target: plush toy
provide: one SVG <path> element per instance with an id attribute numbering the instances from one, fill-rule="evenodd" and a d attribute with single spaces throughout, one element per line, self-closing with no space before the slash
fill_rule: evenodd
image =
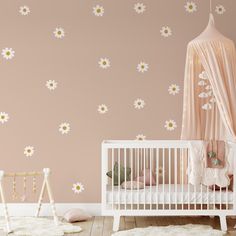
<path id="1" fill-rule="evenodd" d="M 131 169 L 130 167 L 126 167 L 126 171 L 125 169 L 121 164 L 119 169 L 119 166 L 117 162 L 116 162 L 114 166 L 113 171 L 111 171 L 107 172 L 107 176 L 111 178 L 112 178 L 112 174 L 113 176 L 113 182 L 115 186 L 121 185 L 125 180 L 128 181 L 130 181 Z M 120 172 L 120 177 L 119 174 L 119 170 Z M 119 182 L 120 179 L 120 184 Z"/>
<path id="2" fill-rule="evenodd" d="M 142 171 L 140 176 L 135 178 L 135 181 L 144 183 L 146 186 L 155 185 L 156 185 L 156 177 L 154 173 L 152 173 L 154 172 L 149 170 L 151 169 L 145 169 L 145 176 L 144 174 L 144 170 Z"/>

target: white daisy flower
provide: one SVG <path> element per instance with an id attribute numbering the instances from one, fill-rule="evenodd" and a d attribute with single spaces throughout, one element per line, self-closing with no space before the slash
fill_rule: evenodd
<path id="1" fill-rule="evenodd" d="M 19 10 L 20 14 L 24 16 L 28 15 L 30 12 L 30 10 L 28 6 L 21 6 Z"/>
<path id="2" fill-rule="evenodd" d="M 206 71 L 202 71 L 199 75 L 199 78 L 205 80 L 209 79 L 208 78 Z"/>
<path id="3" fill-rule="evenodd" d="M 143 12 L 146 10 L 146 6 L 142 3 L 136 3 L 134 6 L 134 10 L 139 14 L 145 13 Z"/>
<path id="4" fill-rule="evenodd" d="M 57 82 L 54 80 L 50 80 L 46 81 L 46 87 L 50 90 L 55 90 L 57 87 Z"/>
<path id="5" fill-rule="evenodd" d="M 104 8 L 102 6 L 98 5 L 97 4 L 94 8 L 93 6 L 93 12 L 95 16 L 103 16 L 104 12 Z"/>
<path id="6" fill-rule="evenodd" d="M 70 130 L 70 124 L 68 123 L 61 123 L 59 126 L 59 131 L 63 134 L 67 134 Z"/>
<path id="7" fill-rule="evenodd" d="M 73 185 L 72 189 L 76 195 L 77 194 L 78 194 L 82 192 L 83 190 L 84 192 L 84 187 L 82 183 L 78 182 L 74 184 Z"/>
<path id="8" fill-rule="evenodd" d="M 140 99 L 136 99 L 134 102 L 134 107 L 137 109 L 143 109 L 145 105 L 145 104 L 144 100 Z"/>
<path id="9" fill-rule="evenodd" d="M 168 120 L 166 121 L 165 122 L 165 126 L 164 127 L 169 131 L 173 131 L 176 127 L 177 129 L 177 125 L 175 121 L 173 120 Z"/>
<path id="10" fill-rule="evenodd" d="M 180 87 L 178 85 L 174 84 L 173 84 L 169 86 L 168 90 L 169 94 L 174 95 L 178 94 L 180 90 Z"/>
<path id="11" fill-rule="evenodd" d="M 107 58 L 100 58 L 99 62 L 98 63 L 101 68 L 106 69 L 110 67 L 111 65 L 110 64 L 110 60 Z"/>
<path id="12" fill-rule="evenodd" d="M 12 59 L 15 55 L 15 51 L 11 48 L 4 48 L 3 50 L 2 48 L 2 53 L 1 53 L 4 59 L 5 58 L 7 60 Z"/>
<path id="13" fill-rule="evenodd" d="M 163 26 L 160 31 L 161 35 L 164 37 L 168 37 L 172 35 L 172 31 L 170 27 L 166 26 Z"/>
<path id="14" fill-rule="evenodd" d="M 142 72 L 143 73 L 147 71 L 149 67 L 147 63 L 143 62 L 140 62 L 137 66 L 137 68 L 138 72 Z"/>
<path id="15" fill-rule="evenodd" d="M 4 112 L 0 112 L 0 123 L 4 124 L 4 123 L 8 122 L 9 118 L 9 115 L 8 114 Z"/>
<path id="16" fill-rule="evenodd" d="M 192 2 L 187 2 L 185 6 L 184 6 L 186 11 L 189 13 L 192 13 L 197 11 L 197 7 L 196 3 L 191 1 Z"/>
<path id="17" fill-rule="evenodd" d="M 56 28 L 53 33 L 55 37 L 61 39 L 65 36 L 65 32 L 63 28 L 59 27 L 60 28 Z"/>
<path id="18" fill-rule="evenodd" d="M 212 109 L 212 105 L 209 103 L 207 103 L 203 105 L 202 108 L 204 110 L 208 110 Z"/>
<path id="19" fill-rule="evenodd" d="M 100 114 L 104 114 L 108 112 L 108 107 L 104 104 L 102 104 L 98 106 L 98 111 Z"/>
<path id="20" fill-rule="evenodd" d="M 136 136 L 136 140 L 139 141 L 141 141 L 146 140 L 146 136 L 142 135 L 144 134 L 140 134 Z"/>
<path id="21" fill-rule="evenodd" d="M 225 13 L 226 11 L 225 7 L 222 5 L 217 5 L 215 11 L 216 13 L 221 15 Z"/>
<path id="22" fill-rule="evenodd" d="M 24 155 L 27 157 L 31 157 L 34 153 L 35 151 L 33 146 L 26 146 L 24 149 Z"/>
<path id="23" fill-rule="evenodd" d="M 197 96 L 201 98 L 205 98 L 209 97 L 208 93 L 204 92 L 202 92 Z"/>
<path id="24" fill-rule="evenodd" d="M 164 171 L 162 166 L 161 166 L 156 170 L 156 174 L 158 177 L 162 177 L 164 173 Z"/>
<path id="25" fill-rule="evenodd" d="M 204 80 L 200 80 L 198 83 L 199 86 L 205 86 L 207 84 Z"/>

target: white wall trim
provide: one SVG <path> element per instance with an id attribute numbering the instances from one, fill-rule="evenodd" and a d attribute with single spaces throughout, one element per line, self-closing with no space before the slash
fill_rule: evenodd
<path id="1" fill-rule="evenodd" d="M 82 209 L 93 216 L 100 216 L 101 214 L 101 204 L 99 203 L 56 203 L 55 205 L 56 207 L 57 213 L 60 217 L 61 216 L 68 210 L 74 208 L 78 208 Z M 37 204 L 35 203 L 11 203 L 7 204 L 9 211 L 10 216 L 34 216 L 37 208 Z M 42 216 L 52 216 L 51 206 L 47 203 L 44 204 L 42 204 L 42 206 L 40 214 Z M 3 207 L 1 203 L 0 206 L 0 216 L 3 216 Z"/>

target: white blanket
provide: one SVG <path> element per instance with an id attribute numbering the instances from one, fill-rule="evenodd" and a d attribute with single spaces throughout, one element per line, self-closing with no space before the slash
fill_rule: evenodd
<path id="1" fill-rule="evenodd" d="M 190 152 L 188 169 L 189 183 L 196 185 L 203 184 L 207 186 L 216 185 L 220 187 L 225 187 L 229 185 L 230 184 L 230 180 L 228 176 L 228 175 L 233 173 L 232 164 L 231 162 L 233 153 L 230 146 L 226 143 L 226 147 L 225 154 L 226 154 L 225 161 L 226 159 L 224 168 L 218 169 L 220 168 L 206 168 L 205 165 L 205 158 L 206 142 L 202 141 L 191 141 L 190 144 L 191 145 Z"/>

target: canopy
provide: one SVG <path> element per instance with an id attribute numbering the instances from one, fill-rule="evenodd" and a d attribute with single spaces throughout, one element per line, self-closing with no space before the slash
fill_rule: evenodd
<path id="1" fill-rule="evenodd" d="M 187 51 L 184 85 L 183 112 L 181 139 L 194 140 L 223 140 L 236 141 L 236 56 L 235 47 L 233 41 L 222 35 L 215 27 L 213 15 L 210 14 L 209 22 L 204 32 L 188 44 Z"/>

